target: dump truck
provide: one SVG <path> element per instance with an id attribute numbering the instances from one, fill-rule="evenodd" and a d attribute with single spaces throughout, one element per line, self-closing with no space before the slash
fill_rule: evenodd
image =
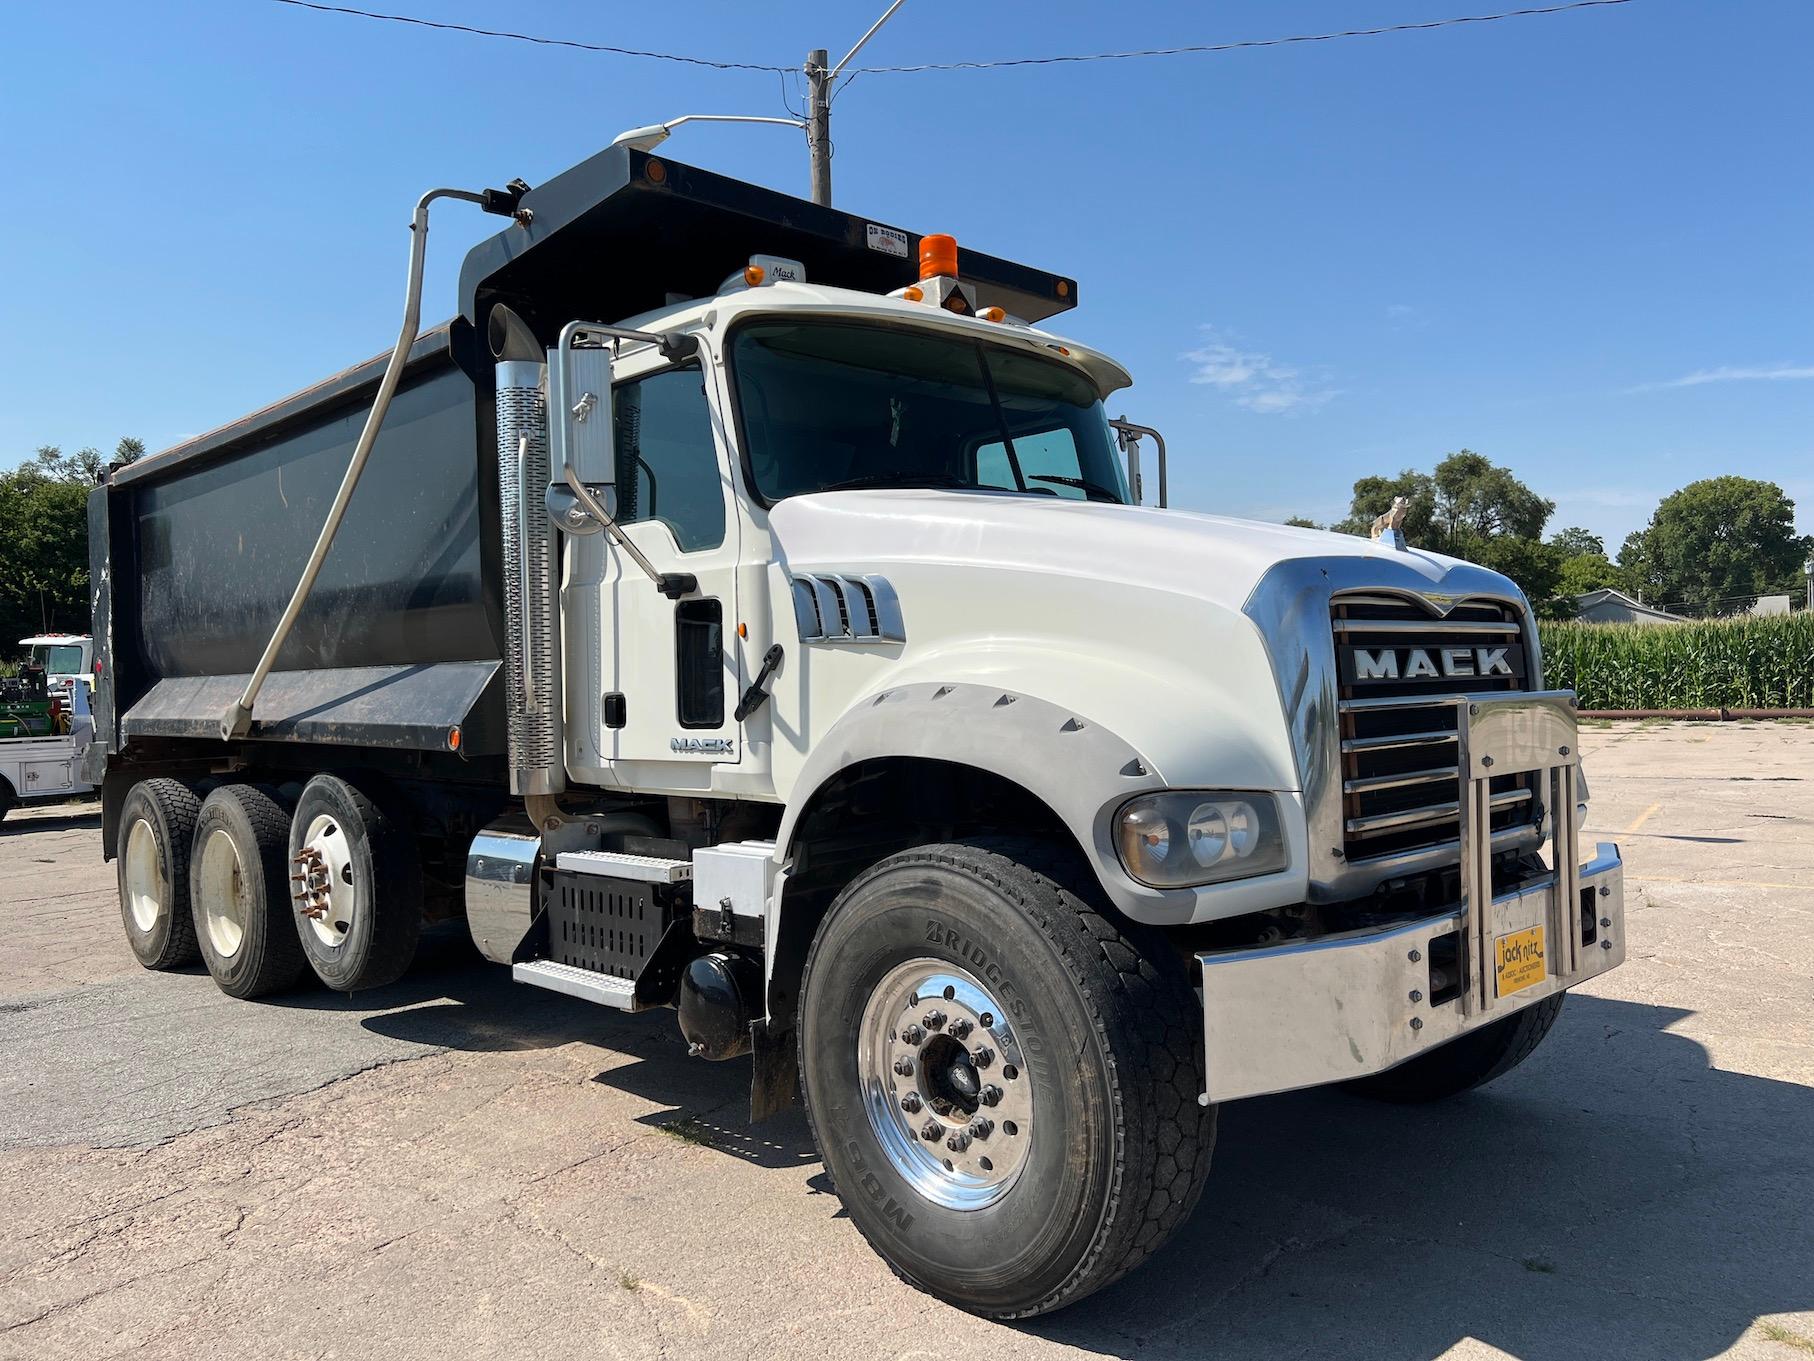
<path id="1" fill-rule="evenodd" d="M 753 1120 L 799 1103 L 851 1221 L 902 1279 L 967 1310 L 1004 1319 L 1052 1311 L 1118 1278 L 1163 1245 L 1199 1202 L 1223 1102 L 1337 1082 L 1399 1102 L 1451 1097 L 1525 1061 L 1556 1020 L 1568 989 L 1619 964 L 1626 949 L 1618 848 L 1579 845 L 1585 797 L 1572 694 L 1547 689 L 1531 607 L 1505 576 L 1407 545 L 1391 516 L 1369 540 L 1168 508 L 1163 439 L 1104 407 L 1132 379 L 1116 360 L 1050 325 L 1080 300 L 1077 280 L 616 144 L 536 188 L 430 191 L 416 207 L 403 331 L 394 350 L 211 433 L 111 472 L 89 502 L 98 676 L 93 762 L 128 941 L 149 969 L 202 960 L 224 992 L 250 999 L 315 981 L 348 992 L 397 980 L 427 923 L 463 920 L 478 953 L 520 981 L 624 1012 L 672 1011 L 690 1056 L 748 1063 Z M 448 199 L 508 219 L 464 257 L 454 318 L 417 334 L 429 206 Z"/>

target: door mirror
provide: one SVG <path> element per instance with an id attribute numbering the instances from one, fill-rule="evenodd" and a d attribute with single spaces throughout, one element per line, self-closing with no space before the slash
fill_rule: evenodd
<path id="1" fill-rule="evenodd" d="M 1129 486 L 1134 504 L 1142 504 L 1144 500 L 1139 455 L 1139 442 L 1144 437 L 1151 437 L 1155 446 L 1158 488 L 1158 507 L 1165 508 L 1168 504 L 1168 486 L 1166 449 L 1163 437 L 1156 429 L 1130 422 L 1124 417 L 1109 420 L 1109 425 L 1115 432 L 1117 442 L 1126 459 Z"/>
<path id="2" fill-rule="evenodd" d="M 577 346 L 578 323 L 565 327 L 556 348 L 549 356 L 550 480 L 556 486 L 564 485 L 571 470 L 580 482 L 594 489 L 610 489 L 615 482 L 615 445 L 612 376 L 613 345 L 609 342 Z"/>

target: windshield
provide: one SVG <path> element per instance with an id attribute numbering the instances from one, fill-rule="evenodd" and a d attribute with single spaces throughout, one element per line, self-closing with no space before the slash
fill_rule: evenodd
<path id="1" fill-rule="evenodd" d="M 745 445 L 755 491 L 768 502 L 811 492 L 864 487 L 951 487 L 1125 503 L 1129 498 L 1108 426 L 1091 381 L 1069 366 L 1012 348 L 914 329 L 825 320 L 776 320 L 747 325 L 736 332 L 731 352 Z"/>
<path id="2" fill-rule="evenodd" d="M 80 645 L 40 645 L 32 649 L 34 663 L 44 667 L 49 675 L 83 674 L 82 651 Z"/>

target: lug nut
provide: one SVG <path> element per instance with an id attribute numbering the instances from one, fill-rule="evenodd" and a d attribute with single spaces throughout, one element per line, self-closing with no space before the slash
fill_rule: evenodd
<path id="1" fill-rule="evenodd" d="M 903 1056 L 895 1061 L 893 1067 L 897 1074 L 903 1076 L 911 1076 L 914 1071 L 914 1064 L 911 1058 Z"/>
<path id="2" fill-rule="evenodd" d="M 918 1093 L 910 1092 L 901 1097 L 900 1103 L 902 1110 L 909 1114 L 917 1113 L 922 1108 L 922 1100 Z"/>
<path id="3" fill-rule="evenodd" d="M 936 1141 L 941 1133 L 942 1125 L 935 1119 L 929 1119 L 921 1128 L 922 1138 L 927 1141 Z"/>
<path id="4" fill-rule="evenodd" d="M 951 1134 L 946 1140 L 946 1148 L 952 1152 L 961 1153 L 966 1150 L 970 1142 L 970 1135 L 962 1131 L 958 1131 Z"/>
<path id="5" fill-rule="evenodd" d="M 900 1032 L 901 1041 L 912 1046 L 918 1046 L 924 1040 L 924 1032 L 916 1025 L 910 1025 Z"/>
<path id="6" fill-rule="evenodd" d="M 952 1023 L 949 1033 L 958 1040 L 963 1040 L 973 1031 L 973 1025 L 968 1019 L 960 1019 Z"/>
<path id="7" fill-rule="evenodd" d="M 999 1103 L 1003 1094 L 1002 1089 L 994 1084 L 984 1085 L 979 1094 L 979 1101 L 985 1106 L 994 1106 Z"/>
<path id="8" fill-rule="evenodd" d="M 987 1139 L 993 1130 L 993 1122 L 987 1118 L 979 1117 L 968 1126 L 968 1132 L 971 1137 L 978 1139 Z"/>
<path id="9" fill-rule="evenodd" d="M 930 1011 L 922 1018 L 924 1026 L 929 1030 L 937 1031 L 945 1025 L 946 1015 L 941 1011 L 935 1009 Z"/>
<path id="10" fill-rule="evenodd" d="M 990 1048 L 985 1046 L 978 1049 L 972 1054 L 972 1061 L 977 1068 L 987 1068 L 994 1060 L 994 1051 Z"/>

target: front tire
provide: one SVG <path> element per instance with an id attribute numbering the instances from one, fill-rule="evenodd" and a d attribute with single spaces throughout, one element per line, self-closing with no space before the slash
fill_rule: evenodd
<path id="1" fill-rule="evenodd" d="M 1203 1187 L 1214 1139 L 1216 1111 L 1199 1105 L 1201 1022 L 1195 999 L 1161 938 L 1110 921 L 1065 884 L 1084 880 L 1035 842 L 930 845 L 888 857 L 846 887 L 816 934 L 803 979 L 800 1057 L 806 1103 L 819 1149 L 852 1220 L 880 1255 L 909 1283 L 973 1312 L 996 1318 L 1028 1317 L 1062 1307 L 1115 1280 L 1154 1252 L 1188 1216 Z"/>
<path id="2" fill-rule="evenodd" d="M 1450 1098 L 1498 1078 L 1527 1059 L 1551 1030 L 1568 995 L 1562 991 L 1387 1071 L 1346 1084 L 1353 1090 L 1370 1097 L 1400 1104 L 1421 1104 Z"/>

